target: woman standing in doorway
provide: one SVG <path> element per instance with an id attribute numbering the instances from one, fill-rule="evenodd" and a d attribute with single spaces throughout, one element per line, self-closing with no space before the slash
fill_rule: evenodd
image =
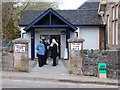
<path id="1" fill-rule="evenodd" d="M 55 39 L 52 39 L 52 42 L 50 46 L 51 54 L 52 59 L 53 57 L 53 62 L 52 66 L 56 66 L 56 58 L 58 54 L 57 51 L 58 44 Z"/>
<path id="2" fill-rule="evenodd" d="M 39 43 L 36 48 L 37 52 L 38 61 L 39 67 L 42 67 L 44 64 L 44 59 L 45 51 L 45 47 L 42 41 L 42 38 L 41 40 L 40 38 Z"/>

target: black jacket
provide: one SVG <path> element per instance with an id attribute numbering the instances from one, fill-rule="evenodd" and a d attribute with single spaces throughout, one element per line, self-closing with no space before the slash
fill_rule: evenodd
<path id="1" fill-rule="evenodd" d="M 55 43 L 51 48 L 50 46 L 51 56 L 52 58 L 57 57 L 58 53 L 57 52 L 57 45 Z"/>

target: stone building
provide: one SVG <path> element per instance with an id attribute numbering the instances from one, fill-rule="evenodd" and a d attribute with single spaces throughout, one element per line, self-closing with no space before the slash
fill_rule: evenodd
<path id="1" fill-rule="evenodd" d="M 101 0 L 99 7 L 98 13 L 102 15 L 103 15 L 104 19 L 105 17 L 106 31 L 106 44 L 108 49 L 114 50 L 120 48 L 120 0 L 119 2 L 117 1 L 103 0 Z"/>

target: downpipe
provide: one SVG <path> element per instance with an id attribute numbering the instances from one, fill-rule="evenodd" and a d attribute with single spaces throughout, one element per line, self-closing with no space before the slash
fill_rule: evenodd
<path id="1" fill-rule="evenodd" d="M 106 50 L 106 24 L 105 20 L 104 15 L 102 12 L 100 15 L 102 19 L 103 24 L 102 28 L 103 26 L 104 34 L 104 50 Z"/>

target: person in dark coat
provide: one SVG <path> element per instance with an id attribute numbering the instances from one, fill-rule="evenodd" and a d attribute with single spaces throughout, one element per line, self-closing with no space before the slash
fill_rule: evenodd
<path id="1" fill-rule="evenodd" d="M 58 38 L 56 41 L 58 44 L 57 45 L 57 52 L 58 56 L 57 54 L 56 64 L 58 65 L 59 60 L 60 56 L 59 55 L 60 51 L 59 50 L 59 46 L 58 45 L 60 45 Z"/>
<path id="2" fill-rule="evenodd" d="M 51 54 L 52 59 L 53 57 L 53 62 L 52 66 L 56 66 L 56 58 L 58 54 L 57 51 L 58 44 L 55 39 L 52 39 L 52 42 L 50 46 Z"/>
<path id="3" fill-rule="evenodd" d="M 44 64 L 44 59 L 45 51 L 45 47 L 43 43 L 42 42 L 42 38 L 41 40 L 40 38 L 39 43 L 36 48 L 37 52 L 38 61 L 39 67 L 42 67 Z"/>
<path id="4" fill-rule="evenodd" d="M 47 65 L 47 60 L 49 52 L 49 43 L 47 38 L 43 43 L 44 43 L 45 48 L 46 52 L 45 50 L 44 61 L 44 65 Z"/>

